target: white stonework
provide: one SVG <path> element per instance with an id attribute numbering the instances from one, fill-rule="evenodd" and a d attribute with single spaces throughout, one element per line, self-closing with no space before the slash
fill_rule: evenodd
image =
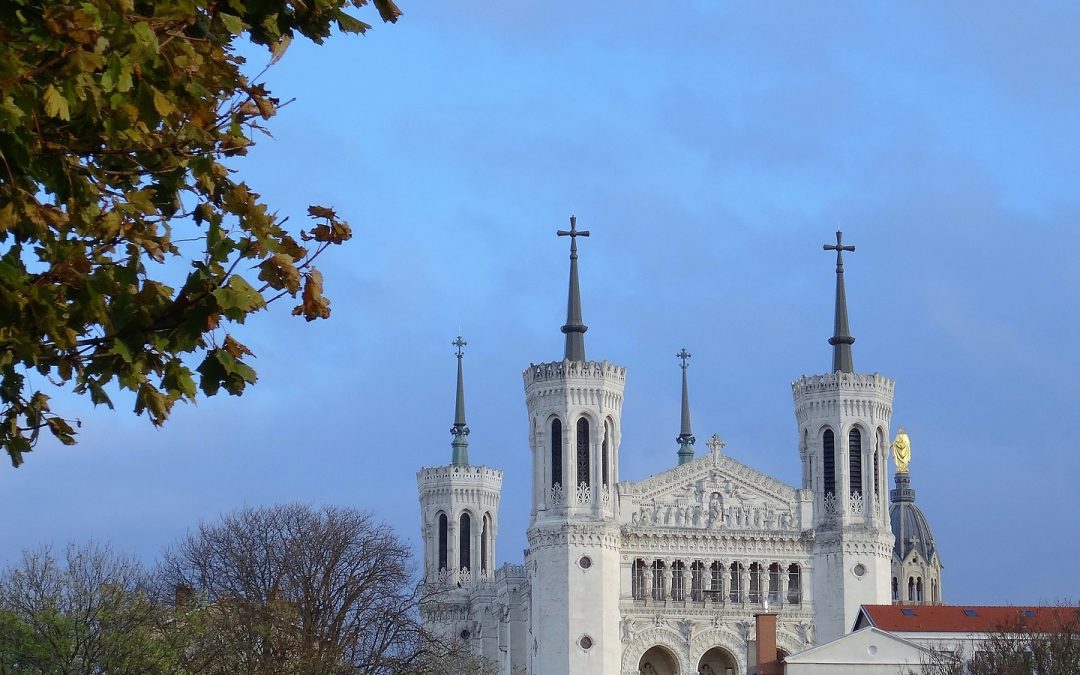
<path id="1" fill-rule="evenodd" d="M 791 655 L 842 636 L 853 624 L 859 605 L 889 603 L 893 544 L 886 490 L 893 382 L 880 375 L 842 373 L 805 377 L 792 384 L 798 432 L 796 443 L 803 467 L 803 484 L 797 489 L 722 454 L 722 442 L 688 462 L 640 481 L 619 481 L 621 418 L 626 369 L 606 362 L 565 361 L 532 365 L 523 372 L 532 462 L 531 516 L 524 564 L 493 568 L 501 471 L 484 467 L 441 467 L 419 471 L 426 581 L 440 592 L 425 604 L 424 616 L 432 627 L 470 642 L 505 675 L 743 674 L 756 672 L 754 615 L 767 609 L 777 614 L 777 648 Z M 461 513 L 489 528 L 469 531 L 470 552 L 463 558 L 460 536 Z M 825 469 L 830 460 L 834 478 L 827 480 Z"/>

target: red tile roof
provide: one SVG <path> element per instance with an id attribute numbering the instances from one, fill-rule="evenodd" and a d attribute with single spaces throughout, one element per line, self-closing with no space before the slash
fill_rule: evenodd
<path id="1" fill-rule="evenodd" d="M 987 606 L 943 605 L 932 606 L 922 605 L 862 605 L 857 625 L 871 625 L 891 633 L 935 632 L 989 633 L 1003 631 L 1029 630 L 1040 632 L 1080 632 L 1080 609 L 1073 607 Z M 903 610 L 907 610 L 913 614 L 905 614 Z"/>

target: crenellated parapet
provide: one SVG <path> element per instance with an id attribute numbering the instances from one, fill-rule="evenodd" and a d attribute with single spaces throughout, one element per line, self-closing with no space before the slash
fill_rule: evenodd
<path id="1" fill-rule="evenodd" d="M 895 381 L 878 373 L 856 373 L 834 372 L 835 373 L 804 376 L 792 383 L 793 394 L 796 402 L 805 397 L 817 394 L 828 394 L 838 391 L 846 393 L 878 394 L 892 398 L 894 391 Z"/>
<path id="2" fill-rule="evenodd" d="M 417 473 L 417 486 L 422 490 L 429 486 L 440 484 L 450 481 L 462 485 L 475 485 L 479 487 L 491 487 L 500 488 L 503 476 L 503 470 L 484 466 L 452 466 L 445 466 L 420 469 Z"/>
<path id="3" fill-rule="evenodd" d="M 562 381 L 570 379 L 601 380 L 614 380 L 625 384 L 626 368 L 604 361 L 573 361 L 565 360 L 540 364 L 532 364 L 523 372 L 524 382 L 526 389 L 535 383 L 550 381 Z"/>
<path id="4" fill-rule="evenodd" d="M 527 406 L 532 410 L 574 407 L 586 407 L 611 411 L 621 411 L 623 400 L 623 389 L 625 384 L 626 368 L 605 362 L 580 362 L 564 361 L 531 366 L 523 372 Z"/>

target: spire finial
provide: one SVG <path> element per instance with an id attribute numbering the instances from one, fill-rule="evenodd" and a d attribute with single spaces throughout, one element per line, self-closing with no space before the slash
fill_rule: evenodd
<path id="1" fill-rule="evenodd" d="M 692 355 L 683 347 L 675 356 L 681 361 L 680 365 L 682 372 L 682 398 L 680 435 L 675 439 L 680 445 L 678 453 L 680 466 L 692 460 L 694 456 L 694 450 L 693 445 L 696 440 L 692 433 L 691 427 L 687 375 L 688 361 Z"/>
<path id="2" fill-rule="evenodd" d="M 456 347 L 457 369 L 457 381 L 454 423 L 450 431 L 453 436 L 452 447 L 452 466 L 468 466 L 468 444 L 467 437 L 470 431 L 466 423 L 463 378 L 463 349 L 468 343 L 459 335 L 451 344 Z"/>
<path id="3" fill-rule="evenodd" d="M 584 334 L 587 330 L 587 326 L 583 324 L 581 312 L 581 305 L 577 262 L 578 258 L 576 238 L 580 236 L 589 237 L 591 233 L 587 230 L 577 230 L 576 223 L 576 216 L 572 215 L 570 219 L 571 230 L 557 230 L 557 236 L 570 236 L 571 245 L 570 250 L 570 275 L 567 310 L 567 323 L 561 327 L 561 331 L 566 335 L 564 359 L 574 361 L 585 361 Z"/>
<path id="4" fill-rule="evenodd" d="M 855 252 L 855 245 L 844 245 L 842 241 L 842 231 L 836 230 L 836 245 L 826 244 L 822 248 L 827 251 L 835 250 L 837 255 L 836 272 L 837 277 L 834 328 L 834 335 L 828 341 L 833 347 L 833 359 L 832 372 L 853 373 L 853 365 L 851 347 L 855 340 L 850 334 L 846 298 L 842 253 L 846 251 Z"/>

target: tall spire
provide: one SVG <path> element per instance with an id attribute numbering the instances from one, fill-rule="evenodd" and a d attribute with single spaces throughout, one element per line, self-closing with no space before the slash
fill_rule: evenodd
<path id="1" fill-rule="evenodd" d="M 680 434 L 676 439 L 680 445 L 678 453 L 679 465 L 685 464 L 694 458 L 694 444 L 696 440 L 692 433 L 691 428 L 687 375 L 688 361 L 692 355 L 684 348 L 675 356 L 681 360 L 682 378 L 682 397 Z"/>
<path id="2" fill-rule="evenodd" d="M 452 447 L 452 466 L 468 466 L 468 444 L 467 437 L 470 431 L 466 423 L 464 393 L 462 359 L 463 361 L 463 349 L 468 343 L 459 335 L 451 344 L 456 347 L 457 367 L 457 381 L 454 423 L 450 431 L 453 436 Z"/>
<path id="3" fill-rule="evenodd" d="M 576 216 L 570 216 L 571 230 L 557 230 L 557 236 L 569 236 L 571 240 L 570 257 L 570 273 L 566 324 L 561 327 L 561 331 L 566 335 L 564 359 L 572 361 L 585 361 L 584 334 L 587 330 L 587 326 L 583 324 L 581 312 L 581 305 L 577 262 L 578 258 L 576 239 L 579 236 L 588 237 L 591 233 L 587 230 L 579 231 L 576 227 Z"/>
<path id="4" fill-rule="evenodd" d="M 824 251 L 835 250 L 837 255 L 836 266 L 836 292 L 834 330 L 834 335 L 828 341 L 833 347 L 833 357 L 832 372 L 841 372 L 850 373 L 854 372 L 851 347 L 855 340 L 850 333 L 847 308 L 842 254 L 844 251 L 855 252 L 855 246 L 842 244 L 842 233 L 839 229 L 836 233 L 836 245 L 827 244 L 823 246 Z"/>

